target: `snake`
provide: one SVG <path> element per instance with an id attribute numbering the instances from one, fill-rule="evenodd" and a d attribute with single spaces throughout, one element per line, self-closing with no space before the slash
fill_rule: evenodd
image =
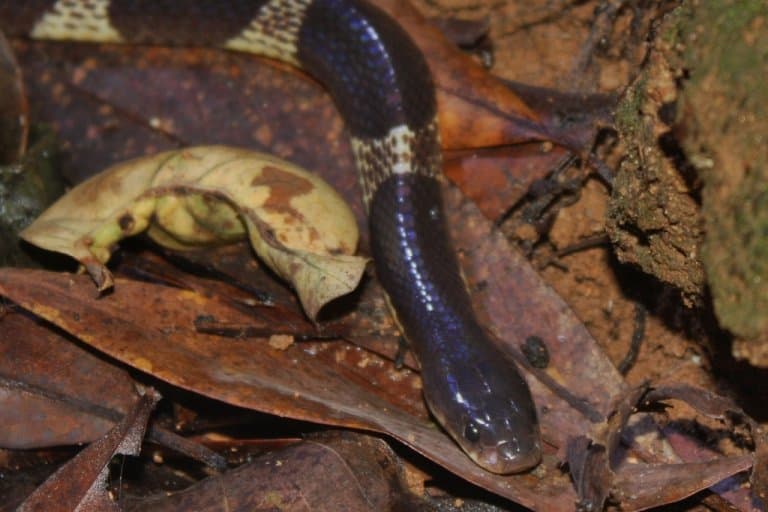
<path id="1" fill-rule="evenodd" d="M 521 472 L 536 466 L 541 460 L 541 432 L 531 391 L 511 357 L 497 345 L 478 319 L 449 233 L 441 196 L 442 155 L 437 120 L 436 90 L 426 59 L 402 27 L 378 7 L 360 0 L 0 0 L 0 26 L 6 33 L 41 39 L 160 45 L 215 47 L 270 57 L 302 69 L 323 84 L 333 98 L 348 133 L 368 216 L 372 254 L 376 274 L 384 289 L 396 321 L 420 365 L 423 395 L 431 415 L 477 465 L 497 475 Z"/>

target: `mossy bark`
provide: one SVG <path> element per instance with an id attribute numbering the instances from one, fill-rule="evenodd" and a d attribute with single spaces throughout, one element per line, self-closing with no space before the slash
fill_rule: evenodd
<path id="1" fill-rule="evenodd" d="M 607 229 L 620 260 L 638 265 L 646 272 L 679 288 L 687 298 L 695 302 L 701 296 L 704 285 L 704 274 L 699 254 L 703 236 L 698 204 L 690 187 L 681 174 L 676 159 L 670 154 L 669 137 L 671 130 L 671 119 L 678 96 L 678 82 L 682 72 L 668 59 L 672 42 L 662 37 L 656 41 L 642 72 L 627 90 L 617 110 L 616 123 L 624 148 L 624 157 L 616 174 L 609 210 Z M 673 16 L 665 19 L 664 27 L 674 22 Z"/>
<path id="2" fill-rule="evenodd" d="M 684 128 L 680 138 L 681 145 L 703 180 L 702 209 L 706 227 L 702 256 L 716 312 L 721 324 L 737 336 L 736 355 L 746 357 L 758 364 L 768 365 L 768 89 L 765 84 L 768 73 L 768 4 L 762 0 L 742 0 L 729 2 L 691 2 L 690 14 L 680 22 L 682 64 L 691 71 L 681 93 L 678 123 Z"/>
<path id="3" fill-rule="evenodd" d="M 618 126 L 628 148 L 627 157 L 618 175 L 612 213 L 613 238 L 620 243 L 630 235 L 649 242 L 646 257 L 641 243 L 627 249 L 623 259 L 637 262 L 646 270 L 690 293 L 701 293 L 704 282 L 698 278 L 702 264 L 718 320 L 735 335 L 734 354 L 759 365 L 768 365 L 768 88 L 764 87 L 768 70 L 768 4 L 762 0 L 712 2 L 688 0 L 665 18 L 642 77 L 632 85 L 619 111 Z M 682 177 L 687 167 L 693 168 L 701 186 L 701 208 L 693 201 L 671 201 L 681 193 L 691 197 Z M 690 251 L 691 260 L 678 268 L 682 260 L 665 261 L 670 253 L 654 249 L 655 238 L 669 240 L 676 250 Z M 652 197 L 658 198 L 657 212 L 652 210 Z M 666 169 L 675 170 L 678 177 L 666 176 Z M 670 148 L 684 159 L 675 159 Z M 683 222 L 659 222 L 657 218 Z"/>

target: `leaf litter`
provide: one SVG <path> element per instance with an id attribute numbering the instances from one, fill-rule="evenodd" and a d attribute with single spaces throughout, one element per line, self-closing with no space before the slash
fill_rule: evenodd
<path id="1" fill-rule="evenodd" d="M 519 333 L 509 337 L 502 332 L 501 337 L 508 340 L 513 350 L 525 335 L 533 333 L 540 336 L 546 345 L 554 354 L 553 362 L 544 370 L 554 383 L 570 391 L 570 395 L 563 395 L 562 389 L 541 384 L 538 379 L 529 377 L 537 398 L 541 400 L 549 428 L 545 428 L 545 442 L 555 443 L 565 436 L 558 433 L 557 428 L 562 425 L 574 425 L 572 431 L 589 432 L 594 441 L 600 442 L 603 438 L 595 432 L 600 421 L 594 423 L 595 414 L 605 418 L 611 415 L 615 407 L 610 399 L 621 395 L 626 386 L 610 369 L 597 378 L 588 373 L 594 369 L 606 369 L 610 363 L 593 343 L 582 344 L 578 342 L 560 352 L 563 345 L 562 326 L 557 322 L 553 323 L 553 318 L 558 319 L 558 315 L 538 317 L 523 314 L 524 323 Z M 523 504 L 537 508 L 570 510 L 577 499 L 570 489 L 567 475 L 558 467 L 557 462 L 564 459 L 565 444 L 548 444 L 548 457 L 541 471 L 545 472 L 536 484 L 529 474 L 513 478 L 532 486 L 545 487 L 551 494 L 543 493 L 534 499 L 538 501 L 526 501 L 527 493 L 514 488 L 502 493 L 497 486 L 486 483 L 484 486 Z M 500 274 L 491 272 L 490 278 L 474 280 L 474 289 L 481 292 L 486 291 L 489 283 L 494 285 Z M 481 266 L 496 259 L 501 260 L 504 273 L 516 265 L 503 265 L 504 258 L 484 256 L 480 258 Z M 463 474 L 476 483 L 485 479 L 475 475 L 469 469 Z M 582 327 L 575 330 L 575 339 L 580 339 Z M 643 447 L 647 459 L 652 452 L 649 447 Z M 532 303 L 537 305 L 536 293 L 532 293 Z M 523 288 L 522 294 L 524 299 L 530 288 Z M 527 138 L 531 132 L 523 130 L 523 138 Z M 342 186 L 343 191 L 350 190 L 349 186 Z M 562 311 L 556 303 L 553 309 Z M 467 251 L 475 249 L 471 243 Z M 587 350 L 584 357 L 579 350 Z M 583 370 L 582 363 L 591 370 Z M 521 310 L 513 309 L 519 316 Z M 531 117 L 529 112 L 522 117 Z M 448 121 L 447 125 L 449 132 L 451 125 Z M 549 332 L 553 325 L 558 327 Z M 492 310 L 486 303 L 485 308 Z M 574 408 L 573 404 L 582 404 Z M 488 292 L 489 297 L 495 292 Z M 558 495 L 558 488 L 563 492 Z M 534 134 L 534 138 L 542 134 Z M 579 384 L 587 384 L 580 388 Z M 476 130 L 480 135 L 482 130 Z M 563 497 L 558 501 L 557 496 Z M 460 129 L 455 132 L 461 134 Z M 488 299 L 487 303 L 494 303 Z M 503 299 L 496 300 L 503 303 Z"/>

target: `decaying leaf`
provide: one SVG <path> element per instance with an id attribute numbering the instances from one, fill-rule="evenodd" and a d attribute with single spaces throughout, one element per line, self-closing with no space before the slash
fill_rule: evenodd
<path id="1" fill-rule="evenodd" d="M 26 240 L 40 247 L 72 256 L 85 266 L 101 291 L 113 285 L 112 276 L 104 265 L 108 261 L 116 243 L 121 239 L 147 230 L 150 237 L 162 245 L 181 250 L 233 241 L 247 236 L 260 259 L 296 289 L 306 313 L 313 319 L 324 304 L 353 290 L 361 278 L 367 260 L 353 255 L 358 242 L 358 231 L 354 216 L 339 195 L 322 180 L 284 161 L 265 154 L 223 146 L 201 146 L 156 154 L 119 164 L 77 186 L 45 212 L 20 235 Z"/>
<path id="2" fill-rule="evenodd" d="M 116 453 L 127 455 L 138 455 L 149 415 L 161 397 L 153 388 L 148 388 L 123 420 L 102 437 L 83 450 L 69 462 L 60 468 L 29 496 L 17 510 L 26 512 L 40 510 L 81 510 L 118 511 L 118 506 L 109 498 L 106 488 L 107 472 L 105 467 Z"/>
<path id="3" fill-rule="evenodd" d="M 691 386 L 666 386 L 652 388 L 647 384 L 643 384 L 618 397 L 614 412 L 593 439 L 581 436 L 572 439 L 568 446 L 568 463 L 577 488 L 580 506 L 586 510 L 602 510 L 609 496 L 622 504 L 622 510 L 642 510 L 679 501 L 736 474 L 759 466 L 759 453 L 764 441 L 755 422 L 728 399 Z M 713 453 L 705 460 L 693 460 L 682 463 L 675 456 L 662 463 L 642 463 L 616 464 L 620 442 L 628 433 L 628 420 L 640 403 L 648 404 L 668 399 L 678 399 L 686 402 L 700 412 L 709 416 L 724 418 L 729 414 L 746 424 L 750 430 L 756 448 L 754 454 L 719 456 Z M 760 483 L 753 484 L 755 504 L 760 494 Z"/>
<path id="4" fill-rule="evenodd" d="M 35 270 L 3 268 L 0 272 L 0 294 L 57 326 L 105 354 L 165 382 L 232 405 L 280 416 L 340 427 L 386 433 L 439 465 L 468 481 L 530 508 L 570 511 L 576 498 L 570 481 L 557 467 L 558 457 L 548 456 L 532 478 L 531 474 L 497 475 L 480 468 L 445 434 L 430 422 L 421 395 L 421 387 L 410 372 L 399 375 L 392 362 L 382 361 L 373 354 L 325 343 L 326 347 L 297 342 L 285 350 L 274 350 L 268 343 L 238 338 L 226 338 L 196 332 L 194 321 L 204 314 L 224 323 L 244 323 L 249 316 L 218 299 L 183 290 L 117 278 L 114 293 L 99 299 L 84 286 L 87 277 Z M 575 427 L 562 428 L 561 418 L 578 416 L 569 412 L 563 401 L 543 396 L 551 412 L 541 416 L 550 446 L 562 444 L 562 438 Z M 576 428 L 584 432 L 583 420 Z"/>
<path id="5" fill-rule="evenodd" d="M 402 467 L 394 452 L 385 442 L 374 437 L 355 433 L 336 432 L 265 454 L 226 473 L 213 475 L 178 493 L 167 493 L 124 502 L 124 511 L 139 511 L 168 512 L 184 510 L 217 511 L 223 510 L 222 503 L 226 503 L 227 510 L 344 511 L 356 512 L 390 510 L 415 510 L 418 499 L 406 490 L 402 481 Z"/>
<path id="6" fill-rule="evenodd" d="M 0 422 L 4 426 L 0 431 L 0 448 L 29 449 L 91 442 L 107 432 L 127 412 L 138 398 L 133 381 L 125 371 L 107 363 L 26 315 L 6 312 L 0 319 Z"/>

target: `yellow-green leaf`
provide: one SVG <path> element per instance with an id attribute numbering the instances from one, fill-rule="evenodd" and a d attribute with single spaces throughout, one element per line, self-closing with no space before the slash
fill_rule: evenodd
<path id="1" fill-rule="evenodd" d="M 101 290 L 112 286 L 112 277 L 104 265 L 119 240 L 146 230 L 153 239 L 167 247 L 184 250 L 207 245 L 231 242 L 247 236 L 260 259 L 295 288 L 308 317 L 314 318 L 321 307 L 329 301 L 353 290 L 359 282 L 367 260 L 354 255 L 358 240 L 357 224 L 346 203 L 329 185 L 316 176 L 273 156 L 246 150 L 221 146 L 200 146 L 162 153 L 125 162 L 112 167 L 77 186 L 47 210 L 20 235 L 26 240 L 40 247 L 72 256 L 84 266 Z"/>

